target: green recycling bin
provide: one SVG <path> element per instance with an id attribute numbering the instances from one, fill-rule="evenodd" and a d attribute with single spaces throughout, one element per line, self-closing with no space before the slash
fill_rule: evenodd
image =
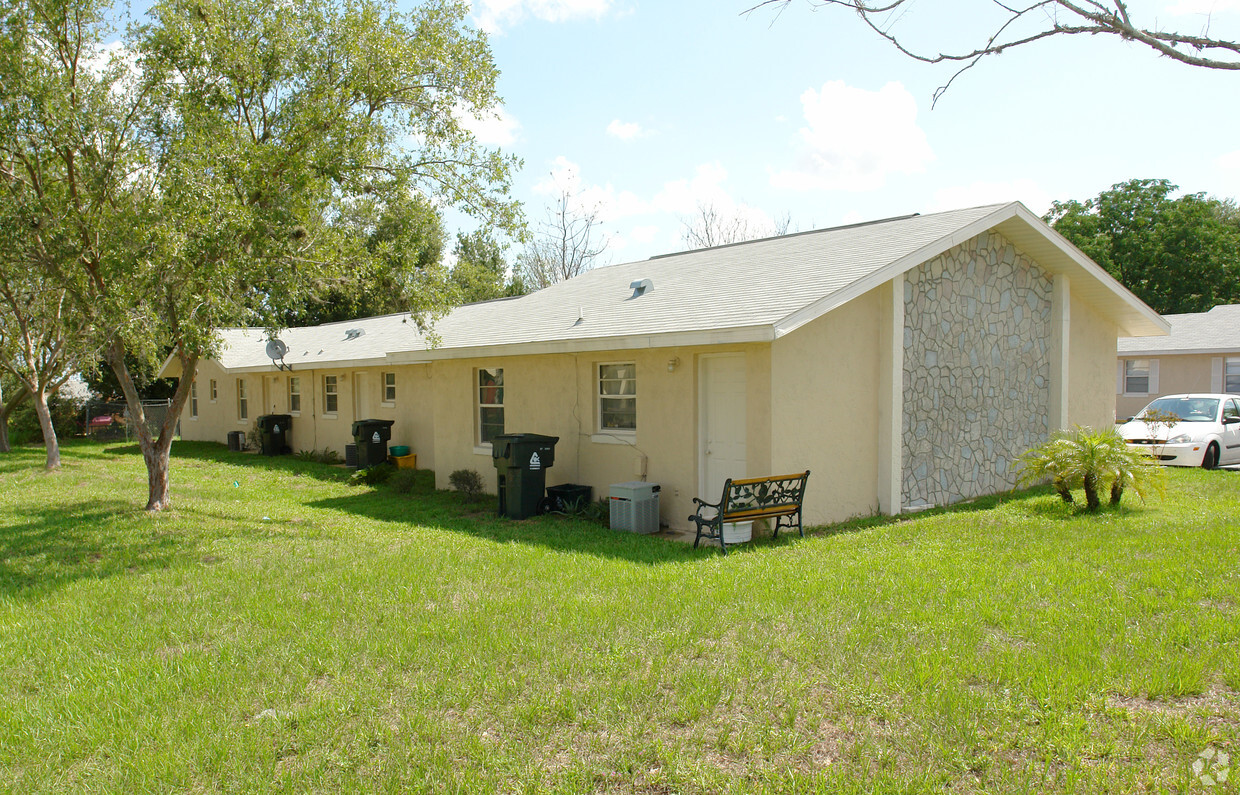
<path id="1" fill-rule="evenodd" d="M 371 419 L 357 420 L 352 425 L 352 433 L 355 440 L 357 451 L 357 469 L 367 469 L 385 463 L 388 457 L 387 447 L 391 437 L 391 430 L 394 420 Z"/>
<path id="2" fill-rule="evenodd" d="M 554 463 L 554 452 L 558 437 L 529 433 L 500 434 L 492 439 L 493 464 L 497 470 L 498 490 L 498 514 L 516 519 L 522 519 L 536 515 L 545 490 L 546 472 Z"/>
<path id="3" fill-rule="evenodd" d="M 273 456 L 291 453 L 291 448 L 289 442 L 292 417 L 287 414 L 273 414 L 258 416 L 257 421 L 261 442 L 261 451 L 263 455 Z"/>

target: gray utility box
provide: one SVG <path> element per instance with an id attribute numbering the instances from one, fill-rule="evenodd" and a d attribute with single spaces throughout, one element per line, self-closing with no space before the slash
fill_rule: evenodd
<path id="1" fill-rule="evenodd" d="M 641 481 L 636 481 L 609 485 L 610 525 L 612 529 L 645 534 L 655 533 L 659 531 L 659 499 L 660 485 Z"/>

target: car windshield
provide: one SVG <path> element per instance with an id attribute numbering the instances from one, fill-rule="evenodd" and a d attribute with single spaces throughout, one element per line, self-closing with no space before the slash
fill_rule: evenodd
<path id="1" fill-rule="evenodd" d="M 1216 420 L 1219 403 L 1219 399 L 1213 398 L 1170 397 L 1155 400 L 1146 407 L 1137 418 L 1141 419 L 1151 412 L 1158 411 L 1174 414 L 1184 422 L 1212 422 Z"/>

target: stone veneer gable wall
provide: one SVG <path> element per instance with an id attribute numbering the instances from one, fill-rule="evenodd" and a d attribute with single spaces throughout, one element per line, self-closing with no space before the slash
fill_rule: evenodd
<path id="1" fill-rule="evenodd" d="M 905 274 L 902 446 L 902 499 L 905 507 L 947 504 L 1011 488 L 1015 484 L 1017 455 L 1048 438 L 1052 281 L 1043 269 L 994 231 L 977 236 Z"/>

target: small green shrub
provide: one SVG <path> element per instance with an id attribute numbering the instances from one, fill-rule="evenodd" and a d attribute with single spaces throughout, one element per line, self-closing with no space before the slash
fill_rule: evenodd
<path id="1" fill-rule="evenodd" d="M 474 469 L 459 469 L 449 474 L 449 482 L 453 489 L 461 493 L 469 500 L 476 500 L 483 492 L 483 481 L 481 475 Z"/>
<path id="2" fill-rule="evenodd" d="M 597 522 L 605 526 L 610 527 L 610 504 L 608 498 L 601 498 L 583 506 L 582 515 L 588 520 Z"/>
<path id="3" fill-rule="evenodd" d="M 308 462 L 314 462 L 332 465 L 340 463 L 341 459 L 339 455 L 335 450 L 326 447 L 321 451 L 312 449 L 308 450 L 301 450 L 296 453 L 296 458 L 301 461 Z"/>
<path id="4" fill-rule="evenodd" d="M 396 493 L 407 494 L 412 492 L 416 485 L 417 471 L 413 469 L 397 469 L 388 480 L 388 484 Z"/>
<path id="5" fill-rule="evenodd" d="M 384 463 L 365 469 L 359 470 L 350 477 L 355 483 L 363 483 L 369 485 L 377 485 L 382 484 L 388 481 L 396 470 L 396 468 L 390 464 Z"/>
<path id="6" fill-rule="evenodd" d="M 1097 511 L 1101 505 L 1099 493 L 1110 487 L 1110 506 L 1119 506 L 1125 488 L 1132 488 L 1143 500 L 1148 492 L 1163 492 L 1166 473 L 1148 456 L 1129 447 L 1114 427 L 1098 430 L 1078 426 L 1071 431 L 1058 431 L 1045 443 L 1025 452 L 1019 459 L 1022 469 L 1018 482 L 1025 486 L 1048 480 L 1065 503 L 1073 503 L 1071 489 L 1078 487 L 1084 490 L 1088 511 Z"/>

